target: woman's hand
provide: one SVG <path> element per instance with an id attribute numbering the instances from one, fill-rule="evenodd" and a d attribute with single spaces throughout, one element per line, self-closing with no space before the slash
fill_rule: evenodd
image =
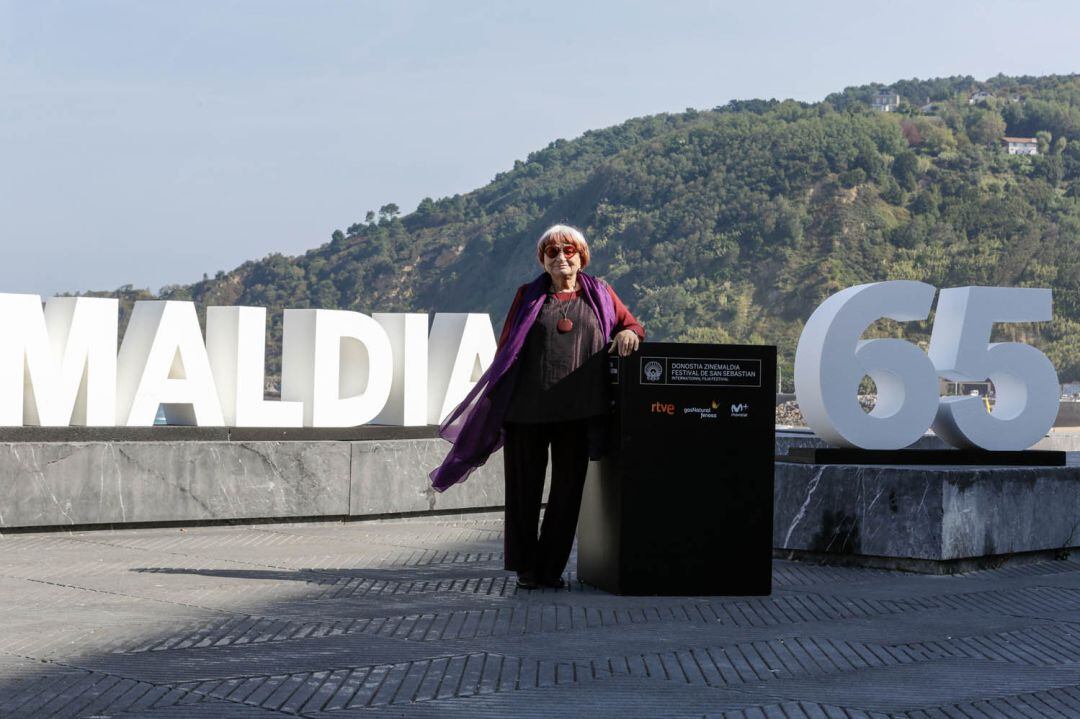
<path id="1" fill-rule="evenodd" d="M 632 330 L 626 329 L 616 334 L 609 348 L 609 352 L 612 350 L 617 349 L 619 356 L 625 357 L 637 350 L 640 342 L 638 335 Z"/>

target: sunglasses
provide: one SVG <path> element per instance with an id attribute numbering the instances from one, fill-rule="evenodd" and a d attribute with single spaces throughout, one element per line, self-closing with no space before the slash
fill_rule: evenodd
<path id="1" fill-rule="evenodd" d="M 544 250 L 544 255 L 549 259 L 555 259 L 560 253 L 568 259 L 574 257 L 578 252 L 577 248 L 573 245 L 566 245 L 559 247 L 553 245 L 549 245 Z"/>

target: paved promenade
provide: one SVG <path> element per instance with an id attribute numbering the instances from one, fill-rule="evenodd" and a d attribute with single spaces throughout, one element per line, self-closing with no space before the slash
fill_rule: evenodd
<path id="1" fill-rule="evenodd" d="M 775 562 L 775 593 L 769 598 L 655 598 L 611 596 L 571 581 L 568 590 L 516 591 L 512 577 L 501 570 L 501 521 L 494 515 L 447 519 L 7 535 L 0 540 L 0 717 L 360 717 L 639 717 L 664 716 L 813 717 L 1080 717 L 1080 562 L 1059 560 L 943 577 Z"/>

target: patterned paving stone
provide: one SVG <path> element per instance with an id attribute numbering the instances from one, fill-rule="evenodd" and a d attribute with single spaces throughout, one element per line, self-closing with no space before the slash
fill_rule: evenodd
<path id="1" fill-rule="evenodd" d="M 815 593 L 800 595 L 717 602 L 711 605 L 719 622 L 739 626 L 774 626 L 792 623 L 868 617 L 917 611 L 931 605 L 923 602 L 900 599 L 870 600 L 844 598 Z"/>
<path id="2" fill-rule="evenodd" d="M 0 535 L 0 717 L 328 717 L 435 716 L 762 717 L 1080 717 L 1080 562 L 1073 560 L 1018 564 L 955 576 L 934 576 L 776 561 L 771 597 L 617 597 L 577 582 L 571 561 L 566 590 L 523 591 L 502 568 L 501 520 L 495 515 L 471 515 L 437 519 Z"/>
<path id="3" fill-rule="evenodd" d="M 512 693 L 479 695 L 459 700 L 437 700 L 407 706 L 398 705 L 319 712 L 305 715 L 325 719 L 363 717 L 462 717 L 491 718 L 508 716 L 546 718 L 553 716 L 553 706 L 569 715 L 603 719 L 625 719 L 629 717 L 669 717 L 675 719 L 709 717 L 801 719 L 828 717 L 840 719 L 885 719 L 885 714 L 846 709 L 807 702 L 770 702 L 762 705 L 760 698 L 734 690 L 678 687 L 659 682 L 651 682 L 644 692 L 639 680 L 614 679 L 605 681 L 522 690 Z"/>
<path id="4" fill-rule="evenodd" d="M 85 719 L 134 719 L 138 718 L 153 719 L 263 719 L 275 717 L 288 717 L 296 715 L 222 701 L 202 701 L 196 706 L 183 704 L 160 708 L 137 709 L 127 712 L 87 715 Z"/>
<path id="5" fill-rule="evenodd" d="M 1080 715 L 1080 685 L 1041 692 L 1035 692 L 1001 697 L 921 710 L 916 710 L 905 713 L 905 719 L 930 719 L 934 717 L 962 717 L 983 719 L 985 717 L 1022 717 L 1036 719 L 1073 719 Z"/>
<path id="6" fill-rule="evenodd" d="M 186 699 L 200 701 L 204 698 L 181 689 L 160 686 L 108 674 L 51 666 L 36 675 L 6 681 L 0 694 L 0 716 L 12 719 L 16 717 L 54 717 L 59 718 L 100 716 L 99 712 L 116 712 L 148 710 L 157 707 L 171 706 Z"/>
<path id="7" fill-rule="evenodd" d="M 1070 562 L 1059 562 L 1064 566 L 1058 571 L 1045 571 L 1034 573 L 1041 565 L 1025 565 L 1030 570 L 1026 573 L 1013 573 L 999 577 L 987 572 L 979 572 L 961 575 L 925 576 L 912 576 L 905 587 L 905 597 L 929 598 L 954 594 L 975 594 L 985 591 L 1022 590 L 1027 589 L 1050 588 L 1080 589 L 1080 567 Z M 889 584 L 872 579 L 852 577 L 834 586 L 830 585 L 829 590 L 833 595 L 872 599 L 891 599 Z M 814 592 L 820 589 L 820 585 L 808 583 L 782 585 L 785 590 Z M 1058 564 L 1058 562 L 1045 562 L 1045 564 Z"/>
<path id="8" fill-rule="evenodd" d="M 391 662 L 397 659 L 419 660 L 446 653 L 428 643 L 409 642 L 366 636 L 333 636 L 300 639 L 281 645 L 238 645 L 216 648 L 169 650 L 160 654 L 160 660 L 143 654 L 112 654 L 74 660 L 83 668 L 126 676 L 157 683 L 166 683 L 283 673 L 294 671 L 311 671 L 332 667 L 351 667 Z"/>
<path id="9" fill-rule="evenodd" d="M 382 706 L 354 707 L 305 714 L 326 719 L 350 717 L 543 717 L 548 718 L 557 713 L 570 716 L 622 719 L 629 717 L 694 717 L 753 706 L 761 701 L 756 697 L 732 690 L 711 688 L 706 686 L 691 687 L 675 685 L 667 682 L 632 678 L 610 679 L 560 683 L 553 681 L 543 681 L 539 686 L 453 699 L 443 699 L 409 704 L 397 702 Z"/>
<path id="10" fill-rule="evenodd" d="M 1039 616 L 1051 618 L 1058 618 L 1064 613 L 1073 613 L 1080 610 L 1080 589 L 1065 589 L 1057 587 L 1032 587 L 1027 589 L 996 591 L 992 590 L 966 594 L 953 594 L 936 597 L 932 600 L 942 606 L 958 608 L 962 607 L 982 611 L 1019 616 Z"/>
<path id="11" fill-rule="evenodd" d="M 756 687 L 777 698 L 808 700 L 871 711 L 902 712 L 920 708 L 931 708 L 952 702 L 961 703 L 1071 686 L 1078 682 L 1077 666 L 1041 667 L 1019 667 L 997 662 L 965 659 L 943 659 L 883 668 L 872 668 L 855 673 L 820 674 L 777 681 L 766 686 Z"/>
<path id="12" fill-rule="evenodd" d="M 989 614 L 981 612 L 957 609 L 933 608 L 903 613 L 846 619 L 813 623 L 801 623 L 778 629 L 785 636 L 812 636 L 837 638 L 849 641 L 876 642 L 890 644 L 910 644 L 929 641 L 947 641 L 957 637 L 987 632 L 1004 632 L 1036 627 L 1055 628 L 1066 625 L 1046 619 Z"/>
<path id="13" fill-rule="evenodd" d="M 1080 627 L 1062 626 L 1046 626 L 1001 633 L 969 636 L 897 646 L 937 657 L 965 657 L 1008 662 L 1032 666 L 1048 666 L 1075 665 L 1080 673 Z"/>

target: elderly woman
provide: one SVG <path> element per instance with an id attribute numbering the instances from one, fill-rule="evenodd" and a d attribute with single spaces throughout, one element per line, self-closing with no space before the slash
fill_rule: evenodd
<path id="1" fill-rule="evenodd" d="M 472 391 L 441 425 L 440 435 L 455 444 L 444 461 L 431 475 L 432 485 L 439 492 L 464 479 L 502 445 L 504 449 L 505 487 L 505 568 L 517 572 L 520 588 L 563 587 L 562 575 L 572 547 L 590 453 L 590 439 L 598 438 L 609 408 L 606 354 L 614 349 L 623 357 L 636 350 L 645 332 L 608 284 L 581 271 L 590 261 L 589 246 L 578 229 L 557 224 L 543 233 L 537 244 L 537 259 L 545 272 L 519 288 L 506 319 L 494 360 Z M 542 526 L 537 532 L 549 447 L 552 461 L 551 487 Z"/>

